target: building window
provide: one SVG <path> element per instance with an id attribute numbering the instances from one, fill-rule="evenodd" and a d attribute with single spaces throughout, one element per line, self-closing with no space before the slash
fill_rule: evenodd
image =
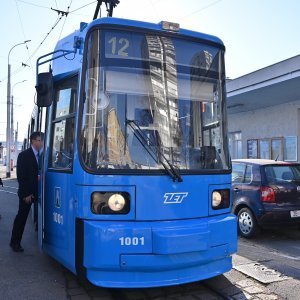
<path id="1" fill-rule="evenodd" d="M 271 159 L 274 160 L 278 160 L 282 161 L 283 159 L 283 142 L 282 138 L 275 138 L 271 140 Z"/>
<path id="2" fill-rule="evenodd" d="M 297 161 L 297 136 L 289 136 L 284 138 L 277 137 L 279 138 L 261 139 L 252 139 L 247 141 L 247 158 L 251 158 L 253 159 L 257 158 L 262 159 L 269 159 L 283 161 Z"/>
<path id="3" fill-rule="evenodd" d="M 231 132 L 233 133 L 229 133 L 229 145 L 231 157 L 233 159 L 238 159 L 242 158 L 242 136 L 241 132 Z"/>
<path id="4" fill-rule="evenodd" d="M 247 143 L 247 158 L 251 158 L 253 159 L 258 158 L 258 141 L 255 139 L 251 140 L 248 140 Z"/>
<path id="5" fill-rule="evenodd" d="M 289 136 L 284 138 L 284 160 L 287 161 L 297 161 L 297 137 L 295 136 Z"/>
<path id="6" fill-rule="evenodd" d="M 265 139 L 263 140 L 259 140 L 259 155 L 261 159 L 270 159 L 270 140 Z"/>

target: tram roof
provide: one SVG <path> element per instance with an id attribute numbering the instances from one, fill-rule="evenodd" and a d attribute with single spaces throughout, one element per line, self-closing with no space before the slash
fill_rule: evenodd
<path id="1" fill-rule="evenodd" d="M 97 25 L 107 24 L 110 25 L 117 25 L 131 27 L 136 27 L 151 30 L 158 31 L 162 31 L 162 21 L 156 24 L 157 23 L 152 23 L 134 20 L 131 20 L 119 18 L 103 17 L 105 18 L 100 18 L 95 20 L 88 24 L 88 29 Z M 224 47 L 224 42 L 223 44 L 222 40 L 215 36 L 191 30 L 185 29 L 180 28 L 178 32 L 181 35 L 203 39 L 220 45 Z"/>

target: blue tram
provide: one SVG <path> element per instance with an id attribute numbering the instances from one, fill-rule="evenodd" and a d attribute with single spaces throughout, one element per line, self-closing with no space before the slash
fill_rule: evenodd
<path id="1" fill-rule="evenodd" d="M 224 44 L 216 37 L 179 28 L 178 24 L 163 22 L 156 24 L 106 17 L 81 25 L 79 30 L 59 41 L 54 51 L 39 58 L 37 62 L 37 100 L 39 115 L 38 124 L 44 123 L 45 133 L 45 147 L 42 173 L 41 196 L 39 200 L 39 243 L 44 251 L 74 273 L 96 285 L 106 287 L 149 287 L 173 285 L 206 279 L 229 271 L 233 265 L 231 255 L 237 251 L 237 229 L 235 216 L 231 212 L 231 165 L 228 151 L 224 56 Z M 52 70 L 43 73 L 39 71 L 40 66 L 50 61 Z"/>

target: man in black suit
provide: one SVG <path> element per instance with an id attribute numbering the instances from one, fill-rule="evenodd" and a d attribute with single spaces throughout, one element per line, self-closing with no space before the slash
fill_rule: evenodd
<path id="1" fill-rule="evenodd" d="M 31 147 L 21 152 L 18 157 L 17 162 L 17 177 L 19 185 L 18 193 L 19 199 L 19 209 L 14 221 L 11 238 L 10 245 L 13 251 L 18 252 L 23 252 L 24 250 L 21 245 L 21 241 L 25 226 L 26 222 L 30 209 L 33 202 L 38 200 L 38 167 L 39 151 L 42 147 L 41 138 L 41 132 L 33 132 L 30 137 Z"/>

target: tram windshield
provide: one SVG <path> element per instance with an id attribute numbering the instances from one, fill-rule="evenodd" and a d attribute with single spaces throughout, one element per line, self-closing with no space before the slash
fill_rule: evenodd
<path id="1" fill-rule="evenodd" d="M 80 147 L 82 160 L 88 169 L 100 173 L 103 169 L 154 170 L 179 170 L 183 173 L 191 171 L 212 170 L 225 170 L 229 168 L 225 95 L 224 51 L 212 45 L 190 40 L 155 34 L 113 30 L 94 30 L 89 37 L 85 64 L 83 102 L 81 117 Z"/>

